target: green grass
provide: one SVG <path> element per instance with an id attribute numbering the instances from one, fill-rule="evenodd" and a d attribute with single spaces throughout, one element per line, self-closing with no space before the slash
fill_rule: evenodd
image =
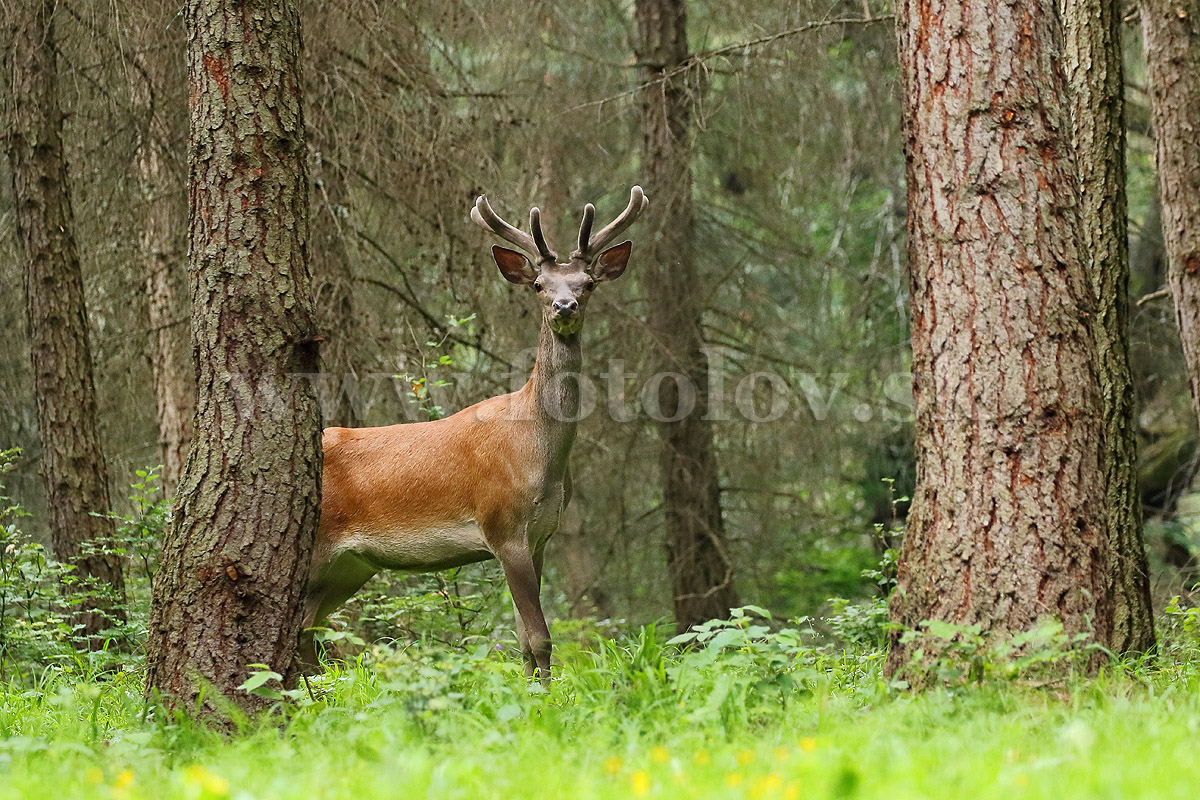
<path id="1" fill-rule="evenodd" d="M 1200 667 L 1194 638 L 1172 644 L 1154 664 L 1108 667 L 1095 677 L 1049 680 L 988 670 L 985 680 L 912 693 L 887 686 L 878 652 L 838 653 L 813 649 L 786 632 L 773 634 L 748 620 L 717 630 L 704 649 L 680 654 L 650 628 L 619 642 L 583 635 L 558 647 L 557 677 L 548 693 L 528 686 L 515 659 L 487 644 L 467 652 L 418 644 L 399 651 L 373 649 L 352 667 L 334 668 L 315 685 L 316 703 L 304 695 L 270 719 L 242 725 L 242 731 L 227 737 L 142 704 L 140 676 L 135 672 L 88 678 L 72 667 L 50 671 L 38 686 L 0 688 L 0 798 L 431 798 L 826 797 L 937 798 L 1195 797 L 1200 783 Z"/>

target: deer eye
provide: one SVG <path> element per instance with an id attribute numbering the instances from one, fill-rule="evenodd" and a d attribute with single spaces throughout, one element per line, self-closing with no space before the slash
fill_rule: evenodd
<path id="1" fill-rule="evenodd" d="M 590 291 L 594 288 L 596 284 L 594 279 L 589 279 L 586 284 L 586 290 Z"/>
<path id="2" fill-rule="evenodd" d="M 540 293 L 544 288 L 543 284 L 540 279 L 536 279 L 533 283 L 533 287 L 536 291 Z"/>

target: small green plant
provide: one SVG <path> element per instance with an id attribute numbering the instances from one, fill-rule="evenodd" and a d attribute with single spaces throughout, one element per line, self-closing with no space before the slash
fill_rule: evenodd
<path id="1" fill-rule="evenodd" d="M 917 629 L 904 631 L 900 641 L 919 645 L 911 650 L 910 662 L 893 685 L 897 688 L 907 688 L 911 685 L 981 683 L 993 680 L 1051 683 L 1063 680 L 1095 657 L 1097 646 L 1091 643 L 1089 633 L 1068 634 L 1057 619 L 1049 617 L 1040 620 L 1027 630 L 1010 635 L 986 635 L 979 624 L 961 625 L 935 620 L 922 621 Z"/>
<path id="2" fill-rule="evenodd" d="M 765 608 L 749 605 L 732 610 L 728 620 L 711 620 L 669 640 L 668 644 L 685 647 L 676 666 L 669 671 L 684 702 L 696 704 L 692 717 L 697 721 L 719 720 L 723 726 L 732 726 L 753 718 L 765 718 L 785 709 L 790 700 L 805 693 L 815 678 L 816 650 L 805 643 L 804 638 L 812 633 L 806 617 L 791 621 L 791 625 L 772 630 L 772 616 Z"/>
<path id="3" fill-rule="evenodd" d="M 26 679 L 32 670 L 66 655 L 70 650 L 64 643 L 69 641 L 72 633 L 61 591 L 63 582 L 69 579 L 70 569 L 54 560 L 40 543 L 32 541 L 19 527 L 20 520 L 28 515 L 20 505 L 4 494 L 4 485 L 0 482 L 0 681 L 15 677 Z M 20 449 L 0 450 L 0 478 L 15 468 L 20 456 Z"/>
<path id="4" fill-rule="evenodd" d="M 449 374 L 457 364 L 451 354 L 444 353 L 431 360 L 422 352 L 420 370 L 414 374 L 398 374 L 393 377 L 404 381 L 409 387 L 406 395 L 430 420 L 439 419 L 445 416 L 445 409 L 435 401 L 431 389 L 445 387 L 451 385 L 450 381 L 440 376 Z M 442 347 L 450 340 L 451 331 L 473 321 L 476 315 L 474 313 L 464 318 L 458 318 L 453 315 L 447 315 L 448 330 L 439 341 L 426 341 L 426 346 L 434 351 Z"/>
<path id="5" fill-rule="evenodd" d="M 1160 623 L 1160 649 L 1163 657 L 1184 664 L 1200 664 L 1200 608 L 1185 606 L 1180 596 L 1173 596 L 1166 607 Z"/>
<path id="6" fill-rule="evenodd" d="M 845 648 L 882 648 L 886 646 L 889 635 L 897 628 L 889 622 L 888 601 L 896 585 L 898 565 L 898 551 L 893 548 L 886 548 L 877 567 L 861 570 L 861 576 L 873 585 L 877 593 L 875 597 L 861 602 L 855 602 L 842 598 L 829 598 L 830 612 L 822 621 L 824 626 Z M 876 525 L 877 536 L 884 537 L 883 527 Z"/>

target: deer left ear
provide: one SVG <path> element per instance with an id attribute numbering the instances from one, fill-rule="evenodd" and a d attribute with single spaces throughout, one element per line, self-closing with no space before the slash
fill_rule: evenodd
<path id="1" fill-rule="evenodd" d="M 537 274 L 529 260 L 522 254 L 495 244 L 492 248 L 493 256 L 505 279 L 512 283 L 520 285 L 532 285 L 537 276 Z"/>
<path id="2" fill-rule="evenodd" d="M 623 274 L 627 266 L 632 247 L 631 241 L 625 241 L 602 252 L 596 261 L 593 278 L 598 282 L 615 280 Z"/>

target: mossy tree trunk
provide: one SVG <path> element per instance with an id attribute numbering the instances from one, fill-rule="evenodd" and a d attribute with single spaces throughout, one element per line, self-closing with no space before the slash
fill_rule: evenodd
<path id="1" fill-rule="evenodd" d="M 928 619 L 981 627 L 988 635 L 1027 630 L 1043 617 L 1056 616 L 1070 633 L 1090 631 L 1094 640 L 1107 645 L 1111 627 L 1104 484 L 1102 406 L 1090 320 L 1096 306 L 1084 262 L 1065 80 L 1060 63 L 1064 40 L 1052 0 L 939 1 L 932 4 L 905 0 L 897 8 L 907 166 L 917 482 L 891 607 L 892 621 L 911 629 Z M 887 664 L 892 673 L 907 666 L 917 644 L 895 635 Z"/>
<path id="2" fill-rule="evenodd" d="M 727 617 L 731 607 L 739 605 L 722 517 L 719 479 L 712 426 L 708 419 L 709 375 L 707 360 L 702 350 L 701 318 L 703 285 L 698 281 L 695 256 L 691 164 L 692 137 L 691 100 L 683 74 L 675 71 L 688 59 L 685 0 L 636 0 L 640 81 L 646 85 L 641 94 L 642 181 L 651 202 L 641 240 L 648 244 L 639 258 L 642 280 L 653 306 L 646 320 L 660 354 L 656 361 L 660 370 L 681 376 L 679 381 L 669 375 L 659 383 L 658 411 L 666 421 L 660 423 L 660 457 L 668 559 L 677 627 L 682 630 L 710 619 Z"/>
<path id="3" fill-rule="evenodd" d="M 81 267 L 73 234 L 74 226 L 62 140 L 62 116 L 57 95 L 57 72 L 54 16 L 58 2 L 38 0 L 10 9 L 5 79 L 11 82 L 7 98 L 7 148 L 10 159 L 17 232 L 25 254 L 23 279 L 41 445 L 40 470 L 47 496 L 49 528 L 56 558 L 75 567 L 78 576 L 109 596 L 84 599 L 77 621 L 88 645 L 97 647 L 102 641 L 93 635 L 123 618 L 124 584 L 120 558 L 88 547 L 91 542 L 103 547 L 115 532 L 109 509 L 108 478 L 97 425 L 97 403 Z"/>
<path id="4" fill-rule="evenodd" d="M 1146 551 L 1144 544 L 1138 474 L 1135 401 L 1129 361 L 1129 259 L 1126 198 L 1125 137 L 1120 9 L 1115 0 L 1059 0 L 1065 35 L 1066 75 L 1070 91 L 1073 143 L 1078 171 L 1082 241 L 1081 251 L 1097 303 L 1092 329 L 1096 340 L 1104 424 L 1103 464 L 1109 547 L 1109 568 L 1113 598 L 1113 650 L 1124 653 L 1143 653 L 1153 648 L 1155 642 Z"/>
<path id="5" fill-rule="evenodd" d="M 147 691 L 191 710 L 204 685 L 252 710 L 263 702 L 237 692 L 253 664 L 263 664 L 291 681 L 301 616 L 301 595 L 307 576 L 319 513 L 320 411 L 310 380 L 289 377 L 318 370 L 311 283 L 306 256 L 307 218 L 306 151 L 301 106 L 301 46 L 297 4 L 292 0 L 191 0 L 187 7 L 189 104 L 190 277 L 198 391 L 195 435 L 180 486 L 175 516 L 154 586 L 147 655 Z"/>

